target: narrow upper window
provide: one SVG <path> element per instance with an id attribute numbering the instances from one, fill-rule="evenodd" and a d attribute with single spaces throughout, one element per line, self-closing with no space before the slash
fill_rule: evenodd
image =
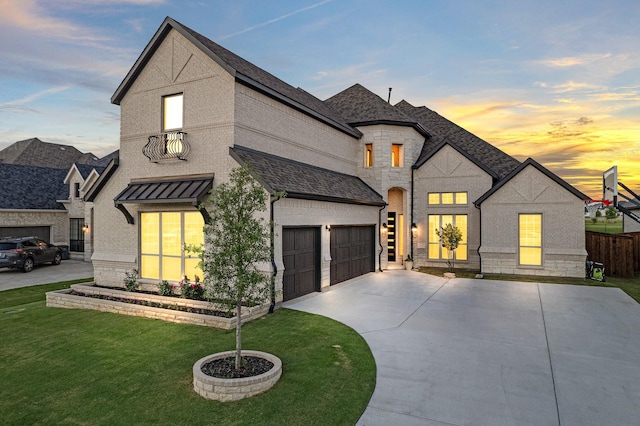
<path id="1" fill-rule="evenodd" d="M 183 94 L 177 94 L 175 95 L 167 96 L 163 97 L 163 131 L 179 130 L 183 128 Z"/>
<path id="2" fill-rule="evenodd" d="M 74 184 L 74 196 L 75 198 L 79 198 L 80 196 L 80 183 L 76 182 Z"/>
<path id="3" fill-rule="evenodd" d="M 542 214 L 519 214 L 519 264 L 523 265 L 542 266 Z"/>
<path id="4" fill-rule="evenodd" d="M 392 144 L 391 161 L 391 166 L 394 167 L 402 167 L 402 160 L 403 162 L 402 155 L 402 147 L 404 147 L 400 144 Z"/>
<path id="5" fill-rule="evenodd" d="M 373 145 L 371 144 L 365 144 L 365 157 L 364 166 L 367 167 L 373 167 Z"/>
<path id="6" fill-rule="evenodd" d="M 441 193 L 428 193 L 428 203 L 431 205 L 465 205 L 468 203 L 468 199 L 467 192 L 445 192 Z"/>

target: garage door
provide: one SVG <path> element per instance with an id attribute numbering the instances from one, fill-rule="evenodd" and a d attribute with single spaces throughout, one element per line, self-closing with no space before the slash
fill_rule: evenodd
<path id="1" fill-rule="evenodd" d="M 34 226 L 32 227 L 0 227 L 0 237 L 13 237 L 34 236 L 49 242 L 51 237 L 50 232 L 50 226 Z"/>
<path id="2" fill-rule="evenodd" d="M 330 245 L 331 258 L 330 273 L 330 284 L 332 285 L 374 271 L 375 267 L 374 254 L 375 226 L 350 226 L 340 227 L 336 226 L 331 228 Z"/>
<path id="3" fill-rule="evenodd" d="M 284 265 L 283 282 L 283 297 L 284 301 L 290 300 L 315 291 L 319 291 L 320 272 L 319 265 L 319 255 L 320 249 L 319 228 L 283 228 L 283 261 Z"/>

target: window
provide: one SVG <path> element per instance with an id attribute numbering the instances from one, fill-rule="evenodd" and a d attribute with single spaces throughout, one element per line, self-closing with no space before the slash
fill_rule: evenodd
<path id="1" fill-rule="evenodd" d="M 519 264 L 523 265 L 542 266 L 542 214 L 519 214 Z"/>
<path id="2" fill-rule="evenodd" d="M 467 192 L 445 192 L 441 193 L 428 193 L 428 203 L 431 205 L 465 205 L 468 203 L 468 199 Z"/>
<path id="3" fill-rule="evenodd" d="M 193 281 L 196 274 L 202 279 L 203 273 L 197 266 L 200 258 L 185 254 L 183 248 L 185 244 L 204 244 L 204 235 L 203 231 L 204 221 L 200 212 L 188 212 L 155 212 L 141 213 L 140 238 L 141 255 L 140 276 L 144 278 L 174 281 L 179 281 L 185 274 Z"/>
<path id="4" fill-rule="evenodd" d="M 80 196 L 80 183 L 76 182 L 74 184 L 74 196 L 75 198 L 79 198 Z"/>
<path id="5" fill-rule="evenodd" d="M 364 166 L 367 167 L 373 167 L 373 145 L 371 144 L 365 144 L 365 155 Z"/>
<path id="6" fill-rule="evenodd" d="M 83 218 L 70 218 L 70 245 L 69 250 L 72 252 L 84 252 L 84 232 L 83 228 L 85 223 Z"/>
<path id="7" fill-rule="evenodd" d="M 181 130 L 183 127 L 183 94 L 177 94 L 175 95 L 167 96 L 163 97 L 163 131 L 165 132 L 173 130 Z"/>
<path id="8" fill-rule="evenodd" d="M 428 258 L 437 260 L 441 259 L 448 260 L 449 256 L 448 250 L 441 245 L 437 232 L 440 228 L 445 226 L 450 223 L 454 226 L 459 228 L 462 233 L 462 238 L 457 249 L 455 251 L 455 259 L 464 261 L 468 260 L 467 239 L 468 234 L 467 219 L 467 215 L 428 215 L 429 226 L 428 235 Z"/>
<path id="9" fill-rule="evenodd" d="M 392 144 L 391 161 L 391 166 L 394 167 L 402 167 L 403 158 L 402 157 L 403 152 L 402 147 L 404 147 L 400 144 Z"/>

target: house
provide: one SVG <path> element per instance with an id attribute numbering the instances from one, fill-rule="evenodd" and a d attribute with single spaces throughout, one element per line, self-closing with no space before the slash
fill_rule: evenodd
<path id="1" fill-rule="evenodd" d="M 80 152 L 75 147 L 44 142 L 35 137 L 28 140 L 16 142 L 0 152 L 0 182 L 0 236 L 35 236 L 66 248 L 65 254 L 73 258 L 89 261 L 91 256 L 91 205 L 83 201 L 84 193 L 93 185 L 105 167 L 100 164 L 105 164 L 117 155 L 117 151 L 99 160 L 95 155 Z M 74 160 L 87 161 L 94 164 L 75 163 Z"/>
<path id="2" fill-rule="evenodd" d="M 636 198 L 633 198 L 629 201 L 622 201 L 618 203 L 629 212 L 626 214 L 622 214 L 623 224 L 623 233 L 640 232 L 640 221 L 636 219 L 640 217 L 640 200 Z"/>
<path id="3" fill-rule="evenodd" d="M 74 163 L 83 164 L 95 164 L 100 160 L 91 153 L 83 153 L 73 146 L 46 142 L 41 141 L 38 137 L 29 139 L 16 142 L 0 150 L 0 163 L 26 165 L 55 168 L 60 169 L 69 169 Z"/>
<path id="4" fill-rule="evenodd" d="M 450 222 L 462 230 L 463 242 L 455 252 L 456 266 L 495 273 L 542 275 L 583 276 L 586 256 L 584 239 L 583 194 L 530 158 L 522 163 L 424 106 L 416 107 L 405 101 L 392 105 L 358 83 L 322 102 L 301 88 L 295 88 L 171 18 L 165 19 L 110 100 L 121 107 L 121 139 L 119 159 L 111 162 L 84 197 L 93 204 L 94 274 L 97 284 L 121 285 L 125 272 L 138 269 L 143 283 L 156 284 L 161 280 L 178 281 L 183 275 L 198 276 L 197 261 L 182 250 L 183 244 L 203 242 L 202 226 L 209 214 L 199 206 L 211 188 L 228 180 L 230 169 L 249 163 L 266 192 L 286 191 L 287 197 L 269 202 L 267 217 L 275 222 L 273 267 L 279 300 L 289 300 L 363 274 L 400 266 L 405 258 L 412 255 L 415 266 L 446 266 L 449 255 L 440 245 L 435 230 Z"/>

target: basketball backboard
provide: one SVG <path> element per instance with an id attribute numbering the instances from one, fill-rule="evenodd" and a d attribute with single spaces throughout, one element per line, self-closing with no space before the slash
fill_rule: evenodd
<path id="1" fill-rule="evenodd" d="M 618 181 L 617 166 L 614 166 L 609 169 L 603 173 L 603 199 L 608 200 L 615 204 L 617 203 L 618 191 Z"/>

